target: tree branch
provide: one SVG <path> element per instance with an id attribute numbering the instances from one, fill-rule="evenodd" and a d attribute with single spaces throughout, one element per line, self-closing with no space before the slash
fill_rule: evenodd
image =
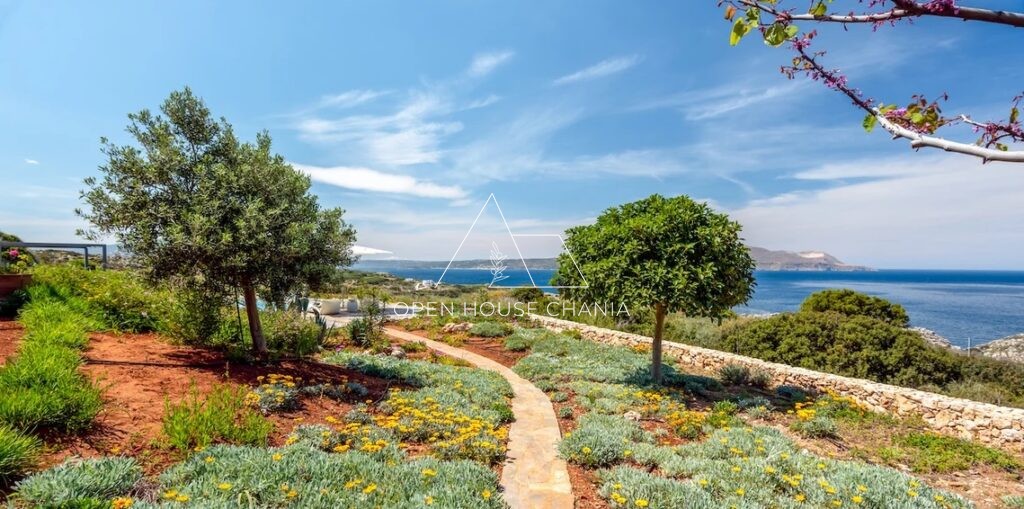
<path id="1" fill-rule="evenodd" d="M 967 21 L 979 21 L 1007 25 L 1024 29 L 1024 13 L 968 7 L 959 7 L 949 10 L 929 10 L 917 2 L 906 0 L 893 0 L 896 4 L 900 6 L 884 12 L 861 14 L 849 14 L 845 15 L 831 14 L 818 15 L 810 14 L 794 14 L 790 12 L 781 11 L 755 0 L 738 0 L 740 4 L 766 12 L 779 17 L 794 21 L 808 21 L 846 23 L 879 23 L 914 17 L 931 16 L 956 18 Z"/>
<path id="2" fill-rule="evenodd" d="M 942 138 L 920 134 L 895 124 L 888 120 L 885 115 L 874 109 L 873 113 L 881 126 L 893 135 L 894 139 L 901 138 L 908 139 L 912 148 L 918 149 L 924 147 L 938 148 L 946 151 L 979 157 L 985 162 L 994 161 L 1024 163 L 1024 151 L 1003 151 L 981 147 L 977 145 L 950 141 Z"/>

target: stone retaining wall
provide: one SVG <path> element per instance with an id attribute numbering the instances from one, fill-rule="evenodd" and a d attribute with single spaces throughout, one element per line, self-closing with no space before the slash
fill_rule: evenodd
<path id="1" fill-rule="evenodd" d="M 851 397 L 877 411 L 884 411 L 903 416 L 918 415 L 938 432 L 953 436 L 974 439 L 981 442 L 1017 451 L 1024 451 L 1024 409 L 1010 408 L 940 395 L 923 391 L 819 372 L 704 348 L 664 341 L 664 355 L 673 357 L 682 365 L 713 373 L 726 364 L 738 364 L 747 366 L 753 370 L 763 370 L 771 375 L 773 384 L 797 386 L 822 391 L 830 389 Z M 557 331 L 578 330 L 583 338 L 596 342 L 617 345 L 651 344 L 652 338 L 539 315 L 530 316 L 547 328 Z"/>

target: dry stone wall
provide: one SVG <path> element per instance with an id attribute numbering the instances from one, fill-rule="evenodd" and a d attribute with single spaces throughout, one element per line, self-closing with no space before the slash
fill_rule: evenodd
<path id="1" fill-rule="evenodd" d="M 851 397 L 877 411 L 883 411 L 902 416 L 919 416 L 937 431 L 947 435 L 973 439 L 988 444 L 1016 451 L 1024 451 L 1024 409 L 1010 408 L 940 395 L 923 391 L 819 372 L 704 348 L 666 341 L 663 345 L 665 355 L 675 358 L 682 366 L 713 373 L 726 364 L 738 364 L 770 374 L 774 385 L 791 385 L 821 391 L 830 389 Z M 651 343 L 652 339 L 645 336 L 591 326 L 540 315 L 530 315 L 533 319 L 548 328 L 556 331 L 577 330 L 584 339 L 607 344 L 628 346 Z"/>

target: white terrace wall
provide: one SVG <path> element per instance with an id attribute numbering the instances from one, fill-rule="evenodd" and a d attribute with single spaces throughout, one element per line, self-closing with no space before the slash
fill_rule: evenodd
<path id="1" fill-rule="evenodd" d="M 673 357 L 682 365 L 713 373 L 726 364 L 740 364 L 769 373 L 775 385 L 790 385 L 823 391 L 828 388 L 853 398 L 877 411 L 886 411 L 903 416 L 918 415 L 940 433 L 965 438 L 972 438 L 981 442 L 1017 451 L 1024 451 L 1024 409 L 1010 408 L 940 395 L 923 391 L 819 372 L 704 348 L 666 341 L 663 345 L 665 355 Z M 584 339 L 606 344 L 623 345 L 650 344 L 652 339 L 645 336 L 591 326 L 540 315 L 530 315 L 533 320 L 554 331 L 577 330 Z"/>

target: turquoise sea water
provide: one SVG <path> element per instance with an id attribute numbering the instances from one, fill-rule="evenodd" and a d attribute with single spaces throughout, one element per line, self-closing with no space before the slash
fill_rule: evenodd
<path id="1" fill-rule="evenodd" d="M 883 270 L 874 272 L 844 272 L 758 271 L 755 295 L 747 305 L 736 308 L 741 313 L 767 313 L 796 310 L 809 294 L 827 288 L 848 288 L 884 298 L 903 305 L 910 314 L 912 325 L 932 329 L 958 346 L 967 346 L 969 341 L 975 345 L 1024 331 L 1024 272 L 984 271 Z M 444 276 L 444 282 L 451 284 L 486 284 L 490 282 L 490 273 L 486 270 L 452 269 Z M 441 276 L 442 269 L 389 269 L 385 271 L 401 277 L 436 280 Z M 530 285 L 525 270 L 505 270 L 509 278 L 501 283 L 505 286 Z M 532 276 L 538 285 L 548 284 L 553 270 L 532 270 Z M 379 270 L 366 265 L 362 270 Z"/>

